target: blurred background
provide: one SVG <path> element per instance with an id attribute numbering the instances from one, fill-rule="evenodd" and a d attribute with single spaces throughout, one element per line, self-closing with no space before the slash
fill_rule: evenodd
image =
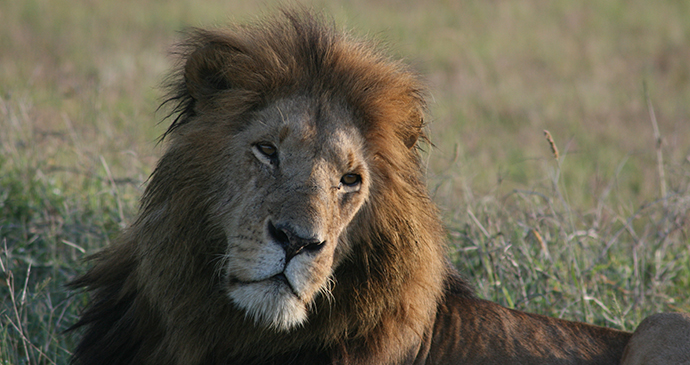
<path id="1" fill-rule="evenodd" d="M 449 250 L 456 264 L 482 297 L 519 309 L 630 330 L 647 315 L 659 311 L 690 311 L 690 77 L 690 2 L 630 0 L 571 1 L 505 0 L 480 1 L 396 0 L 333 2 L 313 0 L 301 3 L 328 14 L 339 28 L 382 43 L 392 57 L 402 59 L 426 78 L 429 91 L 429 132 L 434 145 L 425 147 L 429 188 L 448 228 Z M 169 122 L 166 109 L 158 110 L 162 95 L 160 86 L 173 62 L 168 52 L 186 27 L 216 27 L 235 22 L 247 22 L 275 11 L 278 2 L 162 0 L 0 0 L 0 259 L 3 275 L 0 286 L 0 364 L 66 363 L 75 338 L 59 333 L 71 324 L 87 297 L 64 290 L 64 284 L 88 266 L 83 260 L 116 237 L 136 213 L 138 199 L 164 145 L 156 142 Z"/>

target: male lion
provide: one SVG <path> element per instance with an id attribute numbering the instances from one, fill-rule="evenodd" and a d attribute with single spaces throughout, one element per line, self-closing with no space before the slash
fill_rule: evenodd
<path id="1" fill-rule="evenodd" d="M 178 115 L 165 134 L 169 144 L 150 179 L 137 218 L 116 243 L 93 256 L 94 267 L 70 285 L 92 292 L 91 302 L 73 328 L 85 328 L 72 362 L 79 364 L 501 364 L 549 363 L 617 364 L 630 337 L 630 333 L 515 311 L 476 298 L 445 257 L 444 231 L 425 187 L 417 142 L 423 138 L 424 92 L 416 76 L 400 63 L 388 59 L 369 46 L 333 29 L 306 11 L 285 11 L 282 15 L 264 23 L 218 31 L 194 30 L 179 47 L 180 67 L 170 86 L 170 99 Z"/>

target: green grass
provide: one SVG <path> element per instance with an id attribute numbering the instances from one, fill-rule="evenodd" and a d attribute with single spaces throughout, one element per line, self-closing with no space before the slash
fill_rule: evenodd
<path id="1" fill-rule="evenodd" d="M 342 4 L 314 0 L 314 7 L 327 10 L 338 23 L 365 37 L 385 40 L 392 54 L 405 59 L 429 79 L 431 135 L 436 146 L 429 151 L 429 188 L 441 207 L 453 259 L 481 296 L 520 309 L 631 330 L 646 316 L 657 311 L 690 311 L 690 120 L 690 5 L 681 1 L 555 1 L 547 4 L 534 0 L 500 2 L 428 1 L 400 3 L 358 0 Z M 82 258 L 108 244 L 136 213 L 137 200 L 162 148 L 154 143 L 166 126 L 157 124 L 165 114 L 155 112 L 162 94 L 158 88 L 171 62 L 165 55 L 183 27 L 221 25 L 231 20 L 245 21 L 274 6 L 237 1 L 94 1 L 0 0 L 0 259 L 3 275 L 0 285 L 0 364 L 65 364 L 75 340 L 61 333 L 76 317 L 86 297 L 65 291 L 64 284 L 87 267 Z M 542 130 L 549 129 L 561 154 L 555 160 Z M 657 150 L 651 115 L 652 108 L 663 141 Z"/>

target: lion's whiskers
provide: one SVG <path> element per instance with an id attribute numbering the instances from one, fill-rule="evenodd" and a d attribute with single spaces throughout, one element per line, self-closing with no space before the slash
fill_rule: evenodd
<path id="1" fill-rule="evenodd" d="M 328 304 L 328 308 L 332 309 L 333 305 L 335 302 L 335 298 L 332 292 L 335 287 L 336 283 L 335 279 L 332 276 L 327 279 L 326 284 L 319 288 L 316 296 L 322 296 Z M 309 303 L 309 310 L 317 313 L 319 308 L 316 305 L 317 301 L 314 300 Z"/>
<path id="2" fill-rule="evenodd" d="M 226 266 L 229 259 L 228 255 L 224 253 L 220 254 L 216 254 L 214 258 L 211 260 L 214 267 L 214 275 L 220 277 L 226 276 L 225 275 L 224 270 Z"/>

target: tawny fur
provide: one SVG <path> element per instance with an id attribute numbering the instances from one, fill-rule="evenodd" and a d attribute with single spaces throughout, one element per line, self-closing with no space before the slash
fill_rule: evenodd
<path id="1" fill-rule="evenodd" d="M 220 30 L 193 30 L 177 49 L 179 65 L 169 84 L 169 100 L 177 116 L 165 134 L 168 145 L 147 186 L 137 218 L 114 244 L 92 257 L 93 268 L 70 285 L 87 289 L 92 299 L 74 329 L 82 328 L 83 334 L 72 361 L 77 364 L 335 364 L 552 363 L 617 364 L 630 333 L 513 311 L 475 298 L 470 288 L 447 263 L 444 232 L 425 186 L 417 142 L 424 139 L 424 90 L 417 77 L 399 62 L 388 59 L 368 43 L 355 40 L 305 11 L 286 11 L 281 15 L 253 25 Z M 235 284 L 232 277 L 244 275 L 229 252 L 242 243 L 241 251 L 275 252 L 259 238 L 265 223 L 250 213 L 263 204 L 274 213 L 265 219 L 286 219 L 329 237 L 323 250 L 300 258 L 315 273 L 315 284 L 304 290 L 306 321 L 297 315 L 271 326 L 273 309 L 265 309 L 269 319 L 241 310 L 228 295 Z M 266 139 L 303 141 L 278 147 L 282 159 L 274 161 L 236 138 L 261 130 L 264 121 L 282 119 L 289 125 Z M 349 168 L 361 175 L 362 183 L 351 193 L 344 193 L 337 181 Z M 283 178 L 285 189 L 262 198 L 251 186 L 264 186 Z M 239 219 L 251 222 L 242 235 L 229 229 Z M 302 185 L 284 177 L 292 173 L 306 182 Z M 281 202 L 276 207 L 266 202 L 271 199 Z"/>

